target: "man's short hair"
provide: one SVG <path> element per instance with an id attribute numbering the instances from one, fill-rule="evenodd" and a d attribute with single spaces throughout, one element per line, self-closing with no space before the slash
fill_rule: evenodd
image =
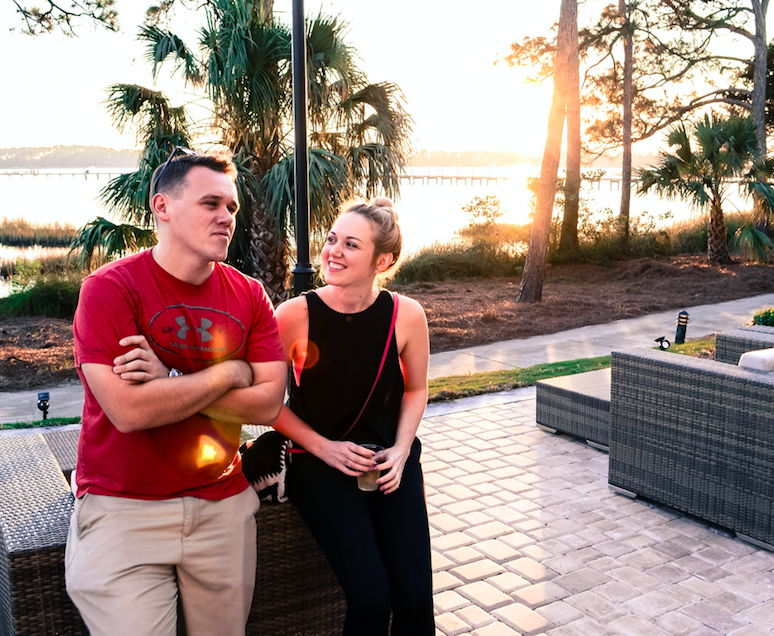
<path id="1" fill-rule="evenodd" d="M 237 168 L 230 158 L 222 154 L 191 155 L 187 154 L 183 154 L 173 158 L 169 163 L 160 165 L 154 172 L 151 180 L 150 197 L 151 203 L 155 193 L 172 193 L 182 185 L 191 169 L 198 166 L 205 167 L 228 176 L 235 182 L 238 174 Z"/>

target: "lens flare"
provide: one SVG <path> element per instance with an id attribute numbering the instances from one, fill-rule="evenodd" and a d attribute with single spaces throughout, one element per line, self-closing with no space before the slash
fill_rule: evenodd
<path id="1" fill-rule="evenodd" d="M 315 366 L 319 358 L 319 349 L 313 342 L 305 339 L 299 339 L 291 345 L 290 351 L 290 355 L 292 362 L 293 371 L 297 386 L 301 385 L 301 374 L 304 369 L 309 369 Z"/>
<path id="2" fill-rule="evenodd" d="M 201 436 L 199 439 L 199 447 L 197 461 L 198 468 L 218 463 L 223 463 L 226 458 L 226 452 L 220 444 L 209 436 Z"/>

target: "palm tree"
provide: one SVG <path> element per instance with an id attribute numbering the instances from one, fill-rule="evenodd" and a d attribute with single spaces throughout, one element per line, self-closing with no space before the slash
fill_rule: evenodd
<path id="1" fill-rule="evenodd" d="M 175 35 L 150 24 L 142 28 L 139 38 L 147 44 L 147 58 L 152 62 L 154 78 L 163 62 L 172 60 L 188 82 L 204 88 L 214 107 L 213 118 L 205 124 L 216 131 L 220 142 L 230 148 L 240 171 L 239 189 L 242 206 L 229 260 L 243 271 L 261 277 L 275 303 L 287 298 L 288 248 L 293 239 L 293 141 L 291 43 L 289 28 L 274 19 L 271 2 L 246 0 L 209 0 L 206 5 L 207 24 L 200 32 L 200 57 Z M 399 87 L 390 83 L 371 84 L 355 62 L 355 51 L 342 39 L 347 25 L 340 19 L 319 15 L 307 22 L 307 59 L 309 90 L 309 137 L 310 227 L 319 234 L 330 224 L 341 202 L 354 196 L 371 196 L 381 189 L 390 198 L 399 195 L 399 180 L 411 150 L 411 119 L 405 112 Z M 189 129 L 181 119 L 173 121 L 178 127 L 163 132 L 156 126 L 158 105 L 149 101 L 144 109 L 119 108 L 123 100 L 115 93 L 110 103 L 116 121 L 146 121 L 140 127 L 146 148 L 137 174 L 124 176 L 125 182 L 112 181 L 102 195 L 111 206 L 136 219 L 148 219 L 147 195 L 150 172 L 144 169 L 143 159 L 156 156 L 162 145 L 167 152 L 175 146 L 164 139 L 176 134 L 187 137 Z M 125 183 L 134 182 L 136 194 L 130 192 Z M 145 90 L 138 87 L 125 87 L 126 92 Z"/>
<path id="2" fill-rule="evenodd" d="M 749 196 L 754 195 L 760 198 L 769 211 L 774 210 L 774 190 L 765 180 L 774 176 L 774 160 L 759 156 L 756 128 L 751 118 L 734 115 L 725 118 L 710 114 L 693 124 L 690 137 L 683 122 L 670 129 L 667 136 L 668 143 L 673 153 L 661 153 L 661 164 L 638 171 L 638 177 L 642 180 L 637 193 L 643 194 L 653 188 L 663 197 L 674 199 L 681 198 L 689 200 L 697 209 L 709 208 L 708 241 L 708 257 L 711 262 L 722 263 L 729 262 L 728 238 L 722 206 L 732 182 L 737 181 L 742 192 Z"/>

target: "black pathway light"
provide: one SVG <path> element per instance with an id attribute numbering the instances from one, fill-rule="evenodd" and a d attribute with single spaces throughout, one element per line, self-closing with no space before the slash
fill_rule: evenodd
<path id="1" fill-rule="evenodd" d="M 683 344 L 685 341 L 686 332 L 688 321 L 689 313 L 683 310 L 678 314 L 677 321 L 676 335 L 674 340 L 675 344 Z"/>

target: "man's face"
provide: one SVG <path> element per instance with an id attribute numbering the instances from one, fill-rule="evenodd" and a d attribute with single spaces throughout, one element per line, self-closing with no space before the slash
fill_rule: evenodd
<path id="1" fill-rule="evenodd" d="M 196 166 L 189 171 L 183 184 L 168 196 L 167 208 L 169 212 L 167 236 L 177 247 L 206 262 L 225 261 L 235 225 L 235 216 L 239 207 L 237 191 L 234 183 L 229 176 L 202 166 Z"/>

